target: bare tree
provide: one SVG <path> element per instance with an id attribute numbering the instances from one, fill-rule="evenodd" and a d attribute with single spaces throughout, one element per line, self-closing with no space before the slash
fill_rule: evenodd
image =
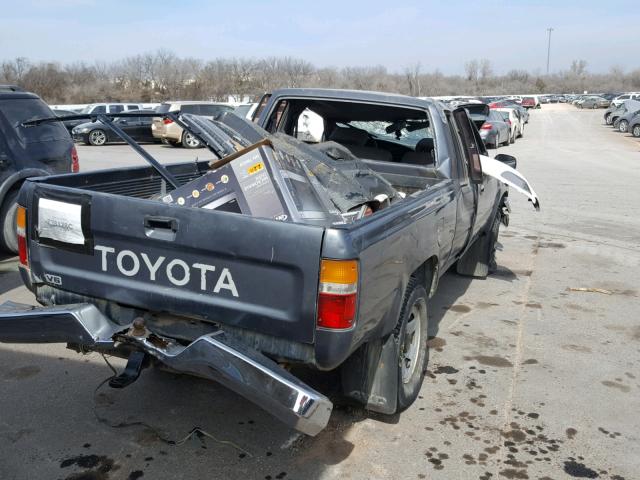
<path id="1" fill-rule="evenodd" d="M 84 103 L 100 101 L 137 101 L 156 102 L 171 99 L 207 99 L 226 101 L 231 97 L 238 102 L 248 97 L 256 100 L 264 93 L 280 87 L 307 87 L 348 88 L 396 92 L 417 96 L 428 95 L 501 94 L 535 92 L 544 93 L 594 91 L 619 91 L 640 89 L 640 69 L 625 73 L 623 69 L 615 66 L 606 74 L 589 74 L 585 60 L 574 60 L 567 69 L 542 78 L 541 72 L 512 70 L 505 75 L 495 75 L 489 59 L 471 60 L 464 64 L 464 75 L 444 75 L 438 71 L 423 73 L 420 63 L 405 68 L 401 73 L 390 72 L 383 66 L 366 66 L 337 69 L 332 67 L 318 68 L 305 60 L 291 57 L 268 57 L 260 59 L 232 58 L 219 58 L 205 63 L 196 58 L 182 58 L 167 50 L 126 57 L 117 62 L 73 63 L 62 65 L 51 62 L 32 63 L 24 57 L 0 62 L 0 82 L 20 85 L 37 93 L 51 103 Z"/>
<path id="2" fill-rule="evenodd" d="M 481 82 L 485 82 L 493 76 L 493 72 L 492 68 L 491 63 L 488 59 L 483 59 L 479 61 L 479 74 Z"/>
<path id="3" fill-rule="evenodd" d="M 419 62 L 413 65 L 405 68 L 405 77 L 407 82 L 408 88 L 408 94 L 414 96 L 421 96 L 420 73 L 421 66 Z"/>

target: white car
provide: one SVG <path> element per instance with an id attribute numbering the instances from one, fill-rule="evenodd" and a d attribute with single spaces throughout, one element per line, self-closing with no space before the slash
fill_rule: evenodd
<path id="1" fill-rule="evenodd" d="M 514 143 L 515 139 L 523 136 L 524 128 L 524 122 L 517 110 L 510 108 L 496 108 L 492 110 L 500 112 L 505 119 L 505 122 L 509 125 L 510 129 L 510 143 Z"/>
<path id="2" fill-rule="evenodd" d="M 618 96 L 611 101 L 611 104 L 615 105 L 616 107 L 620 105 L 626 100 L 640 100 L 640 92 L 630 92 Z"/>

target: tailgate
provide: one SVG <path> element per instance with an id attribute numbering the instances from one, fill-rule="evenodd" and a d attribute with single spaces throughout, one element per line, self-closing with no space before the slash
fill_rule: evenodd
<path id="1" fill-rule="evenodd" d="M 28 208 L 30 262 L 33 275 L 41 281 L 62 289 L 156 312 L 165 312 L 211 320 L 297 341 L 310 343 L 314 341 L 316 299 L 323 228 L 255 218 L 238 214 L 168 205 L 161 202 L 34 183 L 34 194 L 30 195 Z M 63 240 L 51 240 L 52 232 L 47 233 L 47 222 L 56 228 L 64 224 Z M 56 209 L 65 209 L 64 204 L 73 204 L 61 218 L 55 218 Z M 74 230 L 74 220 L 83 225 Z M 36 228 L 40 217 L 40 237 Z"/>

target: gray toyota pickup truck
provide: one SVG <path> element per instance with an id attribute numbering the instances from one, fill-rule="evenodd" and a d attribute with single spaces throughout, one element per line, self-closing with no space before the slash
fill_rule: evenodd
<path id="1" fill-rule="evenodd" d="M 461 274 L 484 278 L 492 268 L 500 223 L 508 223 L 508 186 L 528 196 L 537 209 L 539 200 L 524 178 L 515 171 L 514 157 L 490 158 L 465 108 L 453 109 L 434 101 L 381 93 L 304 89 L 274 91 L 261 102 L 255 124 L 230 114 L 211 121 L 189 115 L 168 114 L 213 152 L 217 160 L 163 166 L 125 135 L 107 115 L 97 116 L 149 161 L 150 166 L 27 179 L 19 193 L 17 219 L 21 276 L 42 307 L 10 303 L 0 306 L 0 342 L 65 344 L 81 353 L 95 351 L 128 359 L 125 370 L 110 380 L 111 387 L 126 387 L 150 364 L 217 381 L 249 399 L 297 430 L 313 436 L 326 426 L 333 407 L 331 400 L 290 373 L 291 364 L 325 371 L 340 370 L 343 394 L 374 411 L 391 414 L 407 409 L 420 392 L 427 360 L 428 300 L 436 294 L 439 279 L 452 266 Z M 225 190 L 229 192 L 205 205 L 201 201 Z M 31 129 L 52 120 L 27 122 Z"/>

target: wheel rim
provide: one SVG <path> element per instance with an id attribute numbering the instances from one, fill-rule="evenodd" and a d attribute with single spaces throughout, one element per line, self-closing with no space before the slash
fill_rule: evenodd
<path id="1" fill-rule="evenodd" d="M 196 147 L 200 144 L 199 140 L 189 133 L 185 133 L 185 143 L 190 147 Z"/>
<path id="2" fill-rule="evenodd" d="M 619 125 L 619 128 L 620 132 L 625 133 L 627 130 L 627 122 L 625 121 L 621 121 Z"/>
<path id="3" fill-rule="evenodd" d="M 639 126 L 635 126 L 633 130 L 633 135 L 636 137 L 640 137 L 640 124 Z"/>
<path id="4" fill-rule="evenodd" d="M 410 312 L 405 329 L 401 352 L 401 361 L 402 381 L 404 384 L 409 383 L 415 372 L 418 365 L 420 351 L 422 320 L 424 310 L 421 302 L 413 305 Z"/>
<path id="5" fill-rule="evenodd" d="M 90 140 L 92 144 L 97 145 L 103 145 L 106 141 L 106 137 L 105 133 L 99 130 L 95 131 L 90 132 Z"/>

